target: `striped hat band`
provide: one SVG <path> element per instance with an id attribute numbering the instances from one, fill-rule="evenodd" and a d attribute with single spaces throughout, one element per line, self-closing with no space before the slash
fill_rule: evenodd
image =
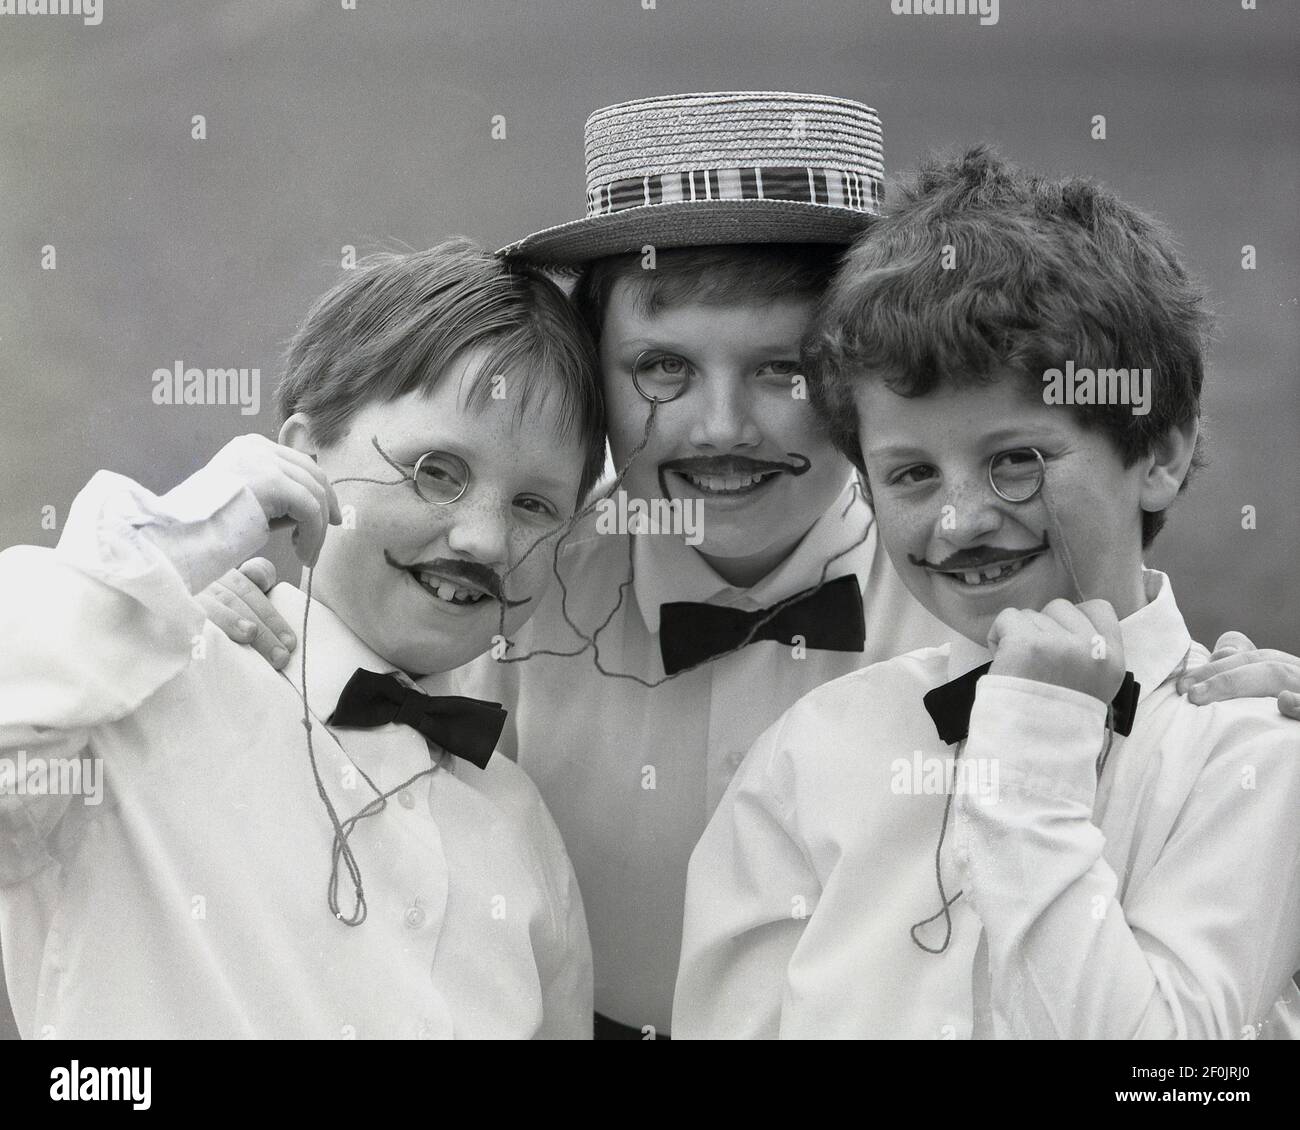
<path id="1" fill-rule="evenodd" d="M 702 169 L 621 179 L 587 192 L 587 217 L 607 215 L 632 208 L 674 203 L 708 201 L 776 200 L 825 205 L 878 215 L 882 201 L 882 178 L 853 171 L 802 166 L 770 167 L 753 166 L 745 168 Z"/>

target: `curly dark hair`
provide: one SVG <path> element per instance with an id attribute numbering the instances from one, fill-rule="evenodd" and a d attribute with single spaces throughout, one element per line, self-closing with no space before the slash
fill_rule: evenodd
<path id="1" fill-rule="evenodd" d="M 1202 288 L 1182 266 L 1170 235 L 1157 221 L 1091 181 L 1078 178 L 1053 180 L 1026 173 L 981 145 L 954 159 L 931 158 L 897 192 L 887 214 L 859 238 L 831 286 L 804 347 L 811 400 L 836 446 L 864 472 L 853 389 L 863 381 L 878 380 L 903 397 L 926 396 L 941 387 L 971 386 L 1014 375 L 1041 402 L 1045 372 L 1072 363 L 1097 370 L 1119 366 L 1151 369 L 1151 410 L 1138 416 L 1126 404 L 1079 404 L 1066 407 L 1086 427 L 1103 432 L 1128 466 L 1152 452 L 1169 430 L 1199 418 L 1209 318 Z M 1143 513 L 1143 545 L 1148 545 L 1164 523 L 1164 513 Z"/>

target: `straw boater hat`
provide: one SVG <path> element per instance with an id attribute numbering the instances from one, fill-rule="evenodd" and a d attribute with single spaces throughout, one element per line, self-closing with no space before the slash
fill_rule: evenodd
<path id="1" fill-rule="evenodd" d="M 587 199 L 586 218 L 542 230 L 501 250 L 500 254 L 547 263 L 575 265 L 606 255 L 639 251 L 646 245 L 662 248 L 716 244 L 783 242 L 847 244 L 881 211 L 883 174 L 881 127 L 875 110 L 851 100 L 799 93 L 751 91 L 686 94 L 635 100 L 599 109 L 588 118 L 585 130 Z"/>

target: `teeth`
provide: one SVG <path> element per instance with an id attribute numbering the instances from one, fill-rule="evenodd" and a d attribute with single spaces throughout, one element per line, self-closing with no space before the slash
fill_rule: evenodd
<path id="1" fill-rule="evenodd" d="M 994 582 L 1010 576 L 1019 571 L 1027 563 L 1026 559 L 999 565 L 976 571 L 962 571 L 956 574 L 951 574 L 965 584 L 975 586 Z"/>
<path id="2" fill-rule="evenodd" d="M 763 473 L 751 475 L 701 476 L 687 473 L 685 477 L 694 485 L 701 489 L 713 492 L 732 492 L 747 488 L 760 482 L 764 477 Z"/>
<path id="3" fill-rule="evenodd" d="M 473 589 L 463 588 L 429 574 L 419 574 L 418 578 L 422 585 L 431 591 L 442 600 L 453 603 L 463 604 L 476 603 L 487 598 L 485 594 Z"/>

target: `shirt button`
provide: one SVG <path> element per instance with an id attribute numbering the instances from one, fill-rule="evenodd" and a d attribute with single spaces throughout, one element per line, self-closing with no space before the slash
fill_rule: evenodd
<path id="1" fill-rule="evenodd" d="M 418 929 L 424 925 L 427 917 L 424 909 L 417 904 L 408 908 L 405 913 L 404 918 L 406 925 L 412 929 Z"/>
<path id="2" fill-rule="evenodd" d="M 415 805 L 415 799 L 409 790 L 404 790 L 398 794 L 399 804 L 404 808 L 408 809 L 413 809 Z"/>

